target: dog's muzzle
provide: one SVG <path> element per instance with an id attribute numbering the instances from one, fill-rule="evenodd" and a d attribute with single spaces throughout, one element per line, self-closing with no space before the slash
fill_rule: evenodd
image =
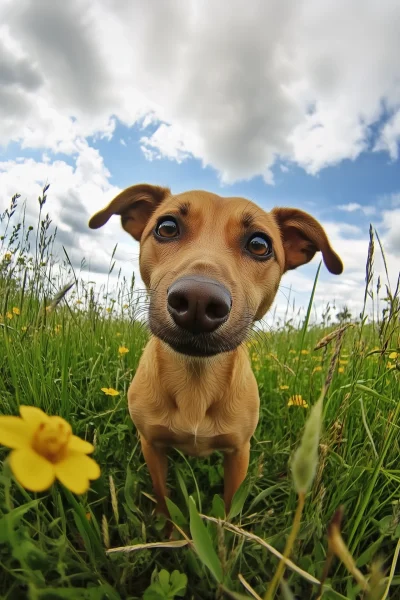
<path id="1" fill-rule="evenodd" d="M 193 335 L 205 334 L 215 332 L 228 318 L 231 310 L 232 300 L 230 293 L 222 284 L 215 280 L 198 275 L 183 277 L 175 281 L 169 288 L 167 294 L 167 309 L 175 324 Z"/>

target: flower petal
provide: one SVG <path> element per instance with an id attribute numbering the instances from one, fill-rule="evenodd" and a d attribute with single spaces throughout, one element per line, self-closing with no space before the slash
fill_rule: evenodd
<path id="1" fill-rule="evenodd" d="M 64 486 L 74 493 L 78 494 L 82 494 L 88 490 L 90 486 L 89 479 L 97 479 L 100 475 L 100 468 L 94 460 L 84 454 L 76 453 L 71 453 L 62 461 L 56 464 L 55 467 L 56 476 Z"/>
<path id="2" fill-rule="evenodd" d="M 26 447 L 29 445 L 31 437 L 31 430 L 24 421 L 20 417 L 12 416 L 0 416 L 0 444 L 1 444 L 10 448 L 21 448 Z"/>
<path id="3" fill-rule="evenodd" d="M 86 454 L 92 453 L 94 450 L 94 446 L 90 443 L 74 435 L 71 435 L 68 445 L 68 449 L 75 452 Z"/>
<path id="4" fill-rule="evenodd" d="M 29 427 L 33 431 L 37 429 L 41 423 L 49 422 L 50 417 L 43 411 L 39 408 L 34 406 L 21 405 L 19 411 L 20 409 L 20 414 L 23 420 Z"/>
<path id="5" fill-rule="evenodd" d="M 23 449 L 14 450 L 11 454 L 9 459 L 11 468 L 15 477 L 21 485 L 29 491 L 40 492 L 49 488 L 53 483 L 55 478 L 54 465 L 43 457 L 28 447 Z"/>

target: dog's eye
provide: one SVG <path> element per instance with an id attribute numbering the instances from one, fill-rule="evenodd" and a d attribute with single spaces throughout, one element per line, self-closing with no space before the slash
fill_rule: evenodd
<path id="1" fill-rule="evenodd" d="M 176 237 L 179 233 L 179 228 L 177 222 L 171 217 L 167 217 L 169 218 L 164 218 L 159 221 L 156 228 L 156 232 L 157 236 L 164 238 L 172 238 Z"/>
<path id="2" fill-rule="evenodd" d="M 272 244 L 270 240 L 267 236 L 263 234 L 258 233 L 252 235 L 249 239 L 246 245 L 246 250 L 251 254 L 258 257 L 262 258 L 266 258 L 270 256 L 272 252 Z"/>

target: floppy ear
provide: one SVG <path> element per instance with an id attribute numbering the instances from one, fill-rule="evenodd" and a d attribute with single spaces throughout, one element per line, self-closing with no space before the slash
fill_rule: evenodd
<path id="1" fill-rule="evenodd" d="M 314 256 L 317 251 L 321 251 L 325 265 L 331 273 L 338 275 L 342 273 L 343 269 L 342 261 L 332 248 L 325 232 L 320 223 L 307 213 L 297 209 L 291 208 L 274 208 L 271 212 L 275 219 L 280 229 L 285 253 L 285 271 L 292 269 L 309 262 Z"/>
<path id="2" fill-rule="evenodd" d="M 119 194 L 104 208 L 91 217 L 89 221 L 89 228 L 94 229 L 102 227 L 110 218 L 114 214 L 120 215 L 121 219 L 122 227 L 138 241 L 140 241 L 141 236 L 149 218 L 155 209 L 164 199 L 168 195 L 170 195 L 170 189 L 146 184 L 139 184 L 130 187 L 124 190 Z"/>

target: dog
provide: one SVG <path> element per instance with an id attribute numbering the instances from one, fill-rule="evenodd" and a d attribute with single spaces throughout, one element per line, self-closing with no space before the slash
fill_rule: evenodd
<path id="1" fill-rule="evenodd" d="M 169 516 L 167 505 L 167 449 L 173 446 L 190 455 L 203 457 L 216 450 L 224 453 L 224 505 L 228 515 L 233 496 L 245 478 L 248 470 L 251 440 L 259 419 L 259 396 L 257 383 L 251 367 L 246 344 L 254 322 L 261 319 L 271 306 L 284 273 L 309 262 L 319 250 L 327 269 L 334 275 L 343 271 L 342 261 L 332 248 L 323 227 L 312 216 L 295 208 L 276 208 L 267 213 L 251 201 L 241 198 L 227 198 L 203 191 L 190 191 L 175 195 L 167 188 L 141 183 L 125 189 L 104 208 L 91 217 L 88 227 L 96 229 L 106 224 L 112 215 L 120 215 L 123 229 L 140 243 L 140 274 L 149 293 L 149 327 L 152 335 L 145 348 L 128 392 L 129 411 L 140 437 L 142 452 L 150 473 L 159 512 Z"/>

